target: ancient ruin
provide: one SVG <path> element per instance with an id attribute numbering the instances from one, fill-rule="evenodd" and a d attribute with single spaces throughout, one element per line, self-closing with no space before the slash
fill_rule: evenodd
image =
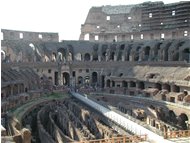
<path id="1" fill-rule="evenodd" d="M 155 142 L 146 131 L 150 131 L 153 135 L 158 136 L 165 142 L 175 142 L 176 139 L 188 141 L 190 137 L 190 2 L 181 2 L 169 4 L 165 4 L 162 2 L 147 2 L 136 5 L 128 5 L 93 7 L 90 9 L 85 22 L 81 28 L 80 40 L 76 41 L 59 41 L 58 33 L 52 33 L 21 31 L 1 29 L 3 38 L 1 41 L 1 122 L 2 126 L 1 133 L 1 141 L 4 143 L 8 141 L 12 143 L 41 143 L 96 142 L 141 142 L 146 140 L 148 142 Z M 120 119 L 115 120 L 114 117 L 108 114 L 113 112 L 135 124 L 128 124 Z M 134 130 L 136 124 L 144 129 Z"/>

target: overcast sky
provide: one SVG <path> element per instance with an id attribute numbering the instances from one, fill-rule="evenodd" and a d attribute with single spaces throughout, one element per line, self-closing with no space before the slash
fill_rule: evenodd
<path id="1" fill-rule="evenodd" d="M 89 10 L 92 6 L 113 5 L 122 5 L 135 4 L 145 2 L 145 0 L 1 0 L 1 6 L 0 10 L 1 16 L 1 28 L 6 29 L 42 32 L 58 32 L 59 34 L 60 40 L 77 40 L 79 39 L 81 24 L 84 24 L 87 15 Z M 164 3 L 169 3 L 178 2 L 177 0 L 165 0 Z M 158 0 L 151 0 L 156 1 Z"/>

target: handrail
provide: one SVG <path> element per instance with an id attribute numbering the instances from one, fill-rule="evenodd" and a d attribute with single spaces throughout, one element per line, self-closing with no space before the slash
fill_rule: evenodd
<path id="1" fill-rule="evenodd" d="M 75 142 L 76 143 L 107 143 L 105 142 L 114 143 L 122 143 L 120 142 L 125 143 L 127 142 L 128 143 L 136 142 L 147 141 L 147 135 L 142 135 L 138 136 L 136 135 L 134 136 L 126 136 L 118 137 L 114 137 L 103 139 L 91 140 L 87 141 L 83 141 Z"/>
<path id="2" fill-rule="evenodd" d="M 190 130 L 177 130 L 179 131 L 174 131 L 164 132 L 164 138 L 167 139 L 175 138 L 184 137 L 190 137 Z"/>

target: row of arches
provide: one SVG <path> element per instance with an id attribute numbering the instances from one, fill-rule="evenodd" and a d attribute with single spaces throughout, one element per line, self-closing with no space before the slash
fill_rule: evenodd
<path id="1" fill-rule="evenodd" d="M 167 40 L 165 41 L 151 41 L 145 42 L 115 43 L 104 44 L 96 43 L 92 46 L 91 44 L 87 51 L 82 50 L 83 44 L 78 43 L 77 47 L 75 47 L 72 45 L 68 45 L 64 48 L 56 48 L 52 50 L 48 49 L 45 44 L 39 45 L 34 44 L 30 43 L 29 46 L 31 52 L 27 53 L 28 52 L 23 50 L 16 54 L 21 54 L 13 57 L 20 59 L 15 59 L 14 63 L 15 62 L 26 61 L 31 61 L 36 62 L 34 61 L 50 62 L 50 61 L 54 62 L 59 61 L 63 62 L 80 61 L 183 61 L 190 62 L 190 49 L 189 45 L 190 41 L 188 40 L 184 41 L 180 40 L 172 41 Z M 1 50 L 2 60 L 4 60 L 11 53 L 7 53 Z M 79 50 L 81 47 L 81 51 Z M 14 58 L 9 58 L 12 59 Z"/>

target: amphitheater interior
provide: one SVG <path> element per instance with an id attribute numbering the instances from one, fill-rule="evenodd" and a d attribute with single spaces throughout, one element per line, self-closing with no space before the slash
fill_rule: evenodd
<path id="1" fill-rule="evenodd" d="M 1 143 L 42 143 L 103 142 L 152 142 L 149 135 L 140 130 L 141 133 L 130 130 L 131 125 L 124 127 L 120 118 L 116 122 L 98 107 L 100 107 L 118 114 L 141 126 L 168 141 L 175 142 L 187 138 L 186 142 L 189 143 L 190 135 L 190 20 L 190 2 L 180 2 L 169 4 L 165 4 L 162 2 L 146 2 L 140 4 L 130 5 L 92 7 L 89 11 L 85 22 L 81 27 L 81 33 L 78 41 L 69 40 L 59 41 L 59 33 L 20 31 L 15 30 L 1 29 L 2 36 L 1 45 Z M 81 94 L 81 101 L 76 95 Z M 93 106 L 94 103 L 97 107 Z"/>

